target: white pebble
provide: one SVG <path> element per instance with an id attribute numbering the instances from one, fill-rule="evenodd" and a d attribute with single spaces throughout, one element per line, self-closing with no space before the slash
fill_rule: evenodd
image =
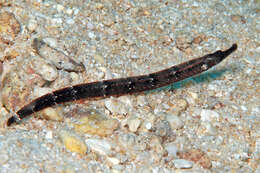
<path id="1" fill-rule="evenodd" d="M 54 18 L 51 20 L 52 24 L 62 24 L 63 22 L 62 18 Z"/>
<path id="2" fill-rule="evenodd" d="M 206 134 L 207 133 L 210 135 L 217 135 L 218 133 L 217 127 L 216 129 L 211 123 L 207 122 L 203 124 L 204 123 L 201 123 L 205 126 L 206 130 Z"/>
<path id="3" fill-rule="evenodd" d="M 177 116 L 175 115 L 168 115 L 167 114 L 166 119 L 169 123 L 172 129 L 174 130 L 182 128 L 184 125 L 183 121 Z"/>
<path id="4" fill-rule="evenodd" d="M 253 111 L 251 112 L 257 115 L 259 115 L 260 111 L 260 107 L 253 107 L 251 111 Z"/>
<path id="5" fill-rule="evenodd" d="M 52 131 L 47 131 L 46 135 L 45 136 L 46 139 L 52 139 L 53 138 L 53 134 Z"/>
<path id="6" fill-rule="evenodd" d="M 141 120 L 137 118 L 132 118 L 128 120 L 127 119 L 127 123 L 129 127 L 129 131 L 134 132 L 136 132 L 139 127 L 141 123 Z"/>
<path id="7" fill-rule="evenodd" d="M 79 9 L 76 9 L 75 7 L 74 11 L 74 15 L 77 15 L 79 13 Z"/>
<path id="8" fill-rule="evenodd" d="M 198 99 L 198 94 L 194 92 L 189 92 L 189 93 L 193 99 Z"/>
<path id="9" fill-rule="evenodd" d="M 58 47 L 57 46 L 57 40 L 55 38 L 47 37 L 48 38 L 44 38 L 43 41 L 50 46 L 54 48 Z"/>
<path id="10" fill-rule="evenodd" d="M 183 111 L 187 109 L 188 105 L 187 101 L 183 99 L 178 99 L 176 103 L 177 104 L 176 109 L 177 107 L 178 111 Z"/>
<path id="11" fill-rule="evenodd" d="M 201 120 L 204 121 L 211 121 L 215 119 L 215 120 L 219 120 L 219 114 L 216 112 L 211 110 L 203 109 L 202 108 L 201 112 L 200 116 L 201 114 Z"/>
<path id="12" fill-rule="evenodd" d="M 97 53 L 96 52 L 93 56 L 96 61 L 101 64 L 105 64 L 105 60 L 103 56 Z"/>
<path id="13" fill-rule="evenodd" d="M 132 102 L 130 98 L 131 97 L 126 96 L 122 96 L 117 99 L 128 107 L 132 108 L 133 107 Z"/>
<path id="14" fill-rule="evenodd" d="M 65 8 L 61 5 L 59 3 L 56 7 L 56 8 L 58 12 L 62 12 L 64 9 Z"/>
<path id="15" fill-rule="evenodd" d="M 214 92 L 217 88 L 216 84 L 214 82 L 213 84 L 209 84 L 207 88 L 209 89 L 207 90 L 213 90 Z"/>
<path id="16" fill-rule="evenodd" d="M 94 25 L 92 23 L 88 22 L 87 24 L 87 28 L 90 30 L 94 29 Z"/>
<path id="17" fill-rule="evenodd" d="M 60 115 L 62 114 L 59 113 L 59 109 L 55 109 L 51 107 L 47 108 L 42 111 L 42 117 L 48 120 L 58 121 L 62 121 L 64 117 Z"/>
<path id="18" fill-rule="evenodd" d="M 9 157 L 8 154 L 4 153 L 1 153 L 0 156 L 0 162 L 1 166 L 2 166 L 8 162 L 9 161 Z"/>
<path id="19" fill-rule="evenodd" d="M 166 145 L 165 143 L 165 148 L 168 153 L 168 155 L 175 157 L 176 157 L 178 150 L 178 149 L 174 143 L 167 143 Z"/>
<path id="20" fill-rule="evenodd" d="M 107 157 L 107 159 L 109 162 L 110 163 L 113 165 L 118 165 L 120 162 L 120 160 L 114 157 Z"/>
<path id="21" fill-rule="evenodd" d="M 71 9 L 67 9 L 66 12 L 69 16 L 70 15 L 73 13 L 73 10 Z"/>
<path id="22" fill-rule="evenodd" d="M 85 141 L 87 146 L 93 151 L 98 153 L 102 155 L 109 155 L 111 152 L 111 147 L 110 143 L 105 140 L 97 139 L 86 139 Z"/>
<path id="23" fill-rule="evenodd" d="M 36 20 L 32 19 L 30 19 L 28 23 L 27 28 L 30 29 L 28 30 L 32 32 L 35 31 L 38 25 Z"/>
<path id="24" fill-rule="evenodd" d="M 100 3 L 96 3 L 96 7 L 95 5 L 96 9 L 102 9 L 104 6 L 104 4 Z"/>
<path id="25" fill-rule="evenodd" d="M 255 151 L 253 152 L 258 153 L 260 153 L 260 138 L 258 138 L 257 140 L 256 138 L 255 147 Z"/>
<path id="26" fill-rule="evenodd" d="M 118 114 L 123 115 L 127 114 L 129 112 L 126 105 L 116 99 L 114 99 L 110 98 L 112 99 L 107 99 L 105 102 L 105 106 L 108 110 L 114 114 Z"/>
<path id="27" fill-rule="evenodd" d="M 140 173 L 149 173 L 162 172 L 166 172 L 164 171 L 154 170 L 153 172 L 153 169 L 151 167 L 147 166 L 143 166 L 139 168 L 138 171 Z"/>
<path id="28" fill-rule="evenodd" d="M 33 94 L 35 97 L 39 97 L 44 95 L 52 91 L 52 90 L 53 89 L 49 88 L 44 87 L 46 88 L 42 87 L 34 87 Z"/>
<path id="29" fill-rule="evenodd" d="M 70 25 L 73 25 L 75 23 L 74 19 L 70 18 L 66 20 L 66 23 Z"/>
<path id="30" fill-rule="evenodd" d="M 242 105 L 241 104 L 241 108 L 243 111 L 247 111 L 248 110 L 246 106 Z"/>
<path id="31" fill-rule="evenodd" d="M 137 100 L 136 100 L 138 105 L 141 106 L 143 106 L 147 104 L 147 100 L 145 96 L 141 95 L 139 95 L 138 97 L 137 95 Z"/>
<path id="32" fill-rule="evenodd" d="M 93 32 L 89 32 L 88 35 L 91 39 L 95 39 L 96 37 L 96 36 Z"/>
<path id="33" fill-rule="evenodd" d="M 146 122 L 148 123 L 145 123 L 145 127 L 148 131 L 149 130 L 152 128 L 152 124 L 150 122 Z"/>
<path id="34" fill-rule="evenodd" d="M 193 163 L 190 161 L 182 159 L 175 159 L 177 160 L 173 160 L 174 166 L 179 169 L 188 169 L 193 167 Z"/>
<path id="35" fill-rule="evenodd" d="M 58 77 L 58 73 L 56 69 L 57 68 L 55 68 L 52 66 L 46 64 L 42 64 L 41 68 L 38 70 L 37 71 L 42 77 L 44 80 L 49 81 L 53 81 Z"/>

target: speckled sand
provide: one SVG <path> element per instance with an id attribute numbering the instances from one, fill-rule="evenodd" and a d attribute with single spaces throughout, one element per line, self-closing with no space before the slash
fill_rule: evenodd
<path id="1" fill-rule="evenodd" d="M 66 173 L 101 172 L 122 173 L 217 172 L 260 172 L 260 29 L 260 0 L 238 1 L 179 1 L 175 0 L 167 1 L 116 1 L 90 1 L 76 0 L 70 1 L 46 0 L 24 1 L 0 1 L 0 67 L 1 83 L 0 122 L 0 173 L 55 173 Z M 43 110 L 26 119 L 20 124 L 6 127 L 6 120 L 21 107 L 39 96 L 60 88 L 80 83 L 151 73 L 194 58 L 222 49 L 228 48 L 234 43 L 238 43 L 238 50 L 217 66 L 203 74 L 158 90 L 134 95 L 94 100 L 84 100 L 68 103 Z"/>

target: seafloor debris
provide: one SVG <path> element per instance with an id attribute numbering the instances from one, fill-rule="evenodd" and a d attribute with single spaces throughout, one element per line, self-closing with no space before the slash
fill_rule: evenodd
<path id="1" fill-rule="evenodd" d="M 84 67 L 82 64 L 78 63 L 74 60 L 60 51 L 55 48 L 52 47 L 42 40 L 37 38 L 33 40 L 33 47 L 39 55 L 45 59 L 46 59 L 56 66 L 59 69 L 63 69 L 67 71 L 73 71 L 77 72 L 84 71 Z"/>
<path id="2" fill-rule="evenodd" d="M 0 52 L 4 51 L 7 46 L 10 45 L 14 44 L 15 38 L 21 30 L 21 28 L 20 24 L 16 18 L 15 17 L 13 13 L 7 12 L 3 12 L 1 13 L 0 14 Z"/>

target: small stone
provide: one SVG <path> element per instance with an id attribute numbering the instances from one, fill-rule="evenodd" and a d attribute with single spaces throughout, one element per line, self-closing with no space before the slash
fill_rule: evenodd
<path id="1" fill-rule="evenodd" d="M 79 120 L 79 123 L 76 123 L 72 125 L 75 127 L 75 130 L 81 133 L 91 134 L 92 135 L 107 136 L 111 135 L 114 131 L 114 130 L 118 128 L 119 124 L 118 120 L 114 119 L 109 119 L 97 113 L 98 114 L 94 114 L 87 116 L 89 117 L 84 117 Z"/>
<path id="2" fill-rule="evenodd" d="M 72 132 L 63 131 L 60 133 L 60 137 L 62 141 L 63 142 L 66 149 L 71 152 L 75 152 L 81 154 L 86 154 L 87 150 L 87 147 L 83 141 L 78 137 L 74 134 L 70 133 Z"/>
<path id="3" fill-rule="evenodd" d="M 111 152 L 111 145 L 108 141 L 99 139 L 86 139 L 85 141 L 87 146 L 93 151 L 99 154 L 104 155 L 109 155 Z"/>
<path id="4" fill-rule="evenodd" d="M 53 138 L 53 134 L 52 131 L 47 131 L 46 135 L 45 136 L 46 139 L 52 139 Z"/>
<path id="5" fill-rule="evenodd" d="M 236 23 L 242 23 L 242 24 L 246 23 L 246 21 L 244 17 L 240 15 L 231 15 L 231 20 Z"/>
<path id="6" fill-rule="evenodd" d="M 75 20 L 71 18 L 70 18 L 66 20 L 66 23 L 69 25 L 71 25 L 75 24 Z"/>
<path id="7" fill-rule="evenodd" d="M 148 131 L 149 130 L 152 128 L 152 123 L 148 122 L 145 123 L 145 127 Z"/>
<path id="8" fill-rule="evenodd" d="M 3 165 L 7 163 L 9 159 L 9 157 L 7 153 L 0 153 L 0 164 Z"/>
<path id="9" fill-rule="evenodd" d="M 161 142 L 160 138 L 156 136 L 152 136 L 148 144 L 150 149 L 156 152 L 157 153 L 163 153 L 164 151 L 164 149 L 161 143 Z"/>
<path id="10" fill-rule="evenodd" d="M 196 100 L 197 98 L 198 100 L 198 94 L 194 92 L 188 92 L 191 97 Z"/>
<path id="11" fill-rule="evenodd" d="M 56 8 L 58 12 L 62 12 L 64 9 L 64 7 L 62 5 L 58 4 L 57 4 Z"/>
<path id="12" fill-rule="evenodd" d="M 154 130 L 155 128 L 155 133 L 157 136 L 164 137 L 169 137 L 169 136 L 173 137 L 174 135 L 172 130 L 168 122 L 168 121 L 163 120 L 158 122 L 155 125 Z"/>
<path id="13" fill-rule="evenodd" d="M 10 118 L 10 114 L 9 113 L 6 109 L 7 108 L 2 107 L 2 104 L 0 99 L 0 106 L 1 104 L 0 109 L 0 128 L 5 128 L 6 127 L 6 123 L 9 118 Z"/>
<path id="14" fill-rule="evenodd" d="M 119 101 L 123 103 L 123 104 L 127 106 L 128 109 L 131 109 L 133 107 L 131 99 L 127 96 L 120 96 L 118 99 Z"/>
<path id="15" fill-rule="evenodd" d="M 114 157 L 107 157 L 107 161 L 112 165 L 118 165 L 120 162 L 120 160 Z"/>
<path id="16" fill-rule="evenodd" d="M 143 166 L 138 169 L 138 173 L 154 173 L 153 169 L 149 166 Z M 159 171 L 154 171 L 157 172 L 161 172 Z M 162 172 L 164 172 L 163 170 Z"/>
<path id="17" fill-rule="evenodd" d="M 166 119 L 169 123 L 171 127 L 173 130 L 180 129 L 184 126 L 184 123 L 183 122 L 178 116 L 174 115 L 166 115 Z"/>
<path id="18" fill-rule="evenodd" d="M 150 16 L 151 14 L 148 10 L 144 10 L 143 13 L 144 16 Z"/>
<path id="19" fill-rule="evenodd" d="M 212 83 L 207 86 L 208 90 L 216 91 L 218 88 L 217 84 L 216 83 Z"/>
<path id="20" fill-rule="evenodd" d="M 122 168 L 119 170 L 113 168 L 111 171 L 111 173 L 121 173 L 121 171 L 120 171 Z M 117 166 L 118 166 L 118 165 L 117 164 Z M 121 165 L 120 164 L 120 166 L 121 166 Z"/>
<path id="21" fill-rule="evenodd" d="M 57 69 L 63 69 L 69 71 L 77 71 L 75 72 L 83 71 L 84 69 L 82 65 L 78 63 L 73 59 L 68 56 L 64 53 L 54 48 L 56 48 L 55 44 L 57 44 L 55 39 L 49 38 L 45 38 L 44 40 L 38 39 L 34 39 L 33 43 L 33 47 L 36 51 L 41 57 L 49 62 L 51 62 L 51 64 L 56 66 Z"/>
<path id="22" fill-rule="evenodd" d="M 105 62 L 104 57 L 99 54 L 94 54 L 94 59 L 99 63 L 103 65 L 104 63 L 105 65 Z"/>
<path id="23" fill-rule="evenodd" d="M 120 134 L 116 136 L 118 141 L 117 142 L 123 149 L 124 150 L 130 149 L 136 146 L 137 136 L 134 134 L 130 133 L 126 133 L 124 134 Z"/>
<path id="24" fill-rule="evenodd" d="M 67 167 L 65 167 L 64 170 L 63 170 L 59 173 L 76 173 L 75 168 L 73 168 L 69 166 Z"/>
<path id="25" fill-rule="evenodd" d="M 186 51 L 189 47 L 190 49 L 191 43 L 192 40 L 189 40 L 188 37 L 184 36 L 179 36 L 176 40 L 176 47 L 182 51 Z"/>
<path id="26" fill-rule="evenodd" d="M 247 111 L 248 110 L 246 106 L 242 105 L 241 104 L 241 108 L 243 111 Z"/>
<path id="27" fill-rule="evenodd" d="M 74 72 L 70 72 L 70 77 L 72 81 L 73 84 L 74 82 L 77 83 L 80 79 L 80 78 L 79 74 L 78 74 Z"/>
<path id="28" fill-rule="evenodd" d="M 141 95 L 139 95 L 135 98 L 137 99 L 136 102 L 137 100 L 137 105 L 142 106 L 146 105 L 147 104 L 147 100 L 145 96 Z"/>
<path id="29" fill-rule="evenodd" d="M 215 5 L 216 10 L 222 13 L 225 11 L 226 11 L 226 10 L 225 6 L 221 3 L 220 2 L 216 2 Z"/>
<path id="30" fill-rule="evenodd" d="M 99 10 L 104 8 L 104 5 L 101 3 L 96 3 L 96 9 L 98 9 Z"/>
<path id="31" fill-rule="evenodd" d="M 192 42 L 195 44 L 200 44 L 203 40 L 202 36 L 198 36 L 194 38 Z"/>
<path id="32" fill-rule="evenodd" d="M 52 91 L 52 89 L 51 88 L 43 87 L 34 87 L 33 94 L 35 97 L 39 97 L 44 95 Z"/>
<path id="33" fill-rule="evenodd" d="M 51 107 L 47 108 L 42 111 L 42 115 L 44 119 L 49 120 L 57 121 L 61 121 L 63 120 L 63 116 L 59 113 L 59 109 L 58 108 L 54 108 Z"/>
<path id="34" fill-rule="evenodd" d="M 15 110 L 18 108 L 16 107 L 21 107 L 24 105 L 24 101 L 28 99 L 31 94 L 31 88 L 27 86 L 26 88 L 25 84 L 21 81 L 22 76 L 21 75 L 21 71 L 22 67 L 19 65 L 22 65 L 22 63 L 20 64 L 18 64 L 18 66 L 5 74 L 3 79 L 1 81 L 1 97 L 2 105 L 8 110 Z"/>
<path id="35" fill-rule="evenodd" d="M 6 12 L 2 12 L 1 14 L 0 12 L 0 45 L 3 44 L 10 45 L 8 44 L 13 44 L 13 43 L 15 40 L 15 38 L 21 30 L 21 27 L 18 21 L 13 13 Z"/>
<path id="36" fill-rule="evenodd" d="M 177 108 L 178 106 L 179 111 L 183 111 L 186 110 L 188 105 L 186 100 L 183 99 L 179 99 L 176 104 L 177 104 Z"/>
<path id="37" fill-rule="evenodd" d="M 35 31 L 38 25 L 36 20 L 32 19 L 30 19 L 27 25 L 28 30 L 32 32 Z"/>
<path id="38" fill-rule="evenodd" d="M 147 161 L 149 164 L 149 160 L 152 158 L 154 162 L 158 161 L 157 156 L 159 155 L 153 155 L 153 153 L 150 153 L 146 151 L 144 151 L 139 154 L 135 154 L 135 162 L 136 162 L 143 165 L 146 164 L 147 164 Z"/>
<path id="39" fill-rule="evenodd" d="M 209 158 L 205 153 L 198 149 L 190 149 L 192 150 L 178 152 L 177 154 L 179 157 L 179 158 L 183 159 L 190 160 L 200 165 L 205 169 L 210 169 L 212 166 L 211 162 Z"/>
<path id="40" fill-rule="evenodd" d="M 129 112 L 126 105 L 117 99 L 109 98 L 111 99 L 107 99 L 105 102 L 105 107 L 113 114 L 125 115 L 126 114 Z"/>
<path id="41" fill-rule="evenodd" d="M 57 44 L 57 40 L 55 38 L 47 37 L 43 39 L 44 42 L 50 46 L 55 48 L 55 47 L 59 46 Z"/>
<path id="42" fill-rule="evenodd" d="M 219 118 L 219 114 L 216 112 L 211 110 L 203 109 L 202 108 L 201 112 L 200 116 L 201 114 L 201 120 L 204 121 L 208 121 L 217 120 L 218 122 Z"/>
<path id="43" fill-rule="evenodd" d="M 108 17 L 106 17 L 104 21 L 103 19 L 103 24 L 106 26 L 110 27 L 115 23 L 113 19 L 114 18 Z"/>
<path id="44" fill-rule="evenodd" d="M 32 65 L 35 71 L 40 75 L 41 75 L 42 78 L 47 81 L 53 81 L 58 77 L 58 73 L 56 68 L 53 66 L 49 64 L 44 60 L 42 58 L 36 57 L 32 60 Z"/>
<path id="45" fill-rule="evenodd" d="M 260 138 L 256 139 L 255 145 L 255 149 L 254 152 L 256 153 L 260 153 Z"/>
<path id="46" fill-rule="evenodd" d="M 96 38 L 96 36 L 94 32 L 89 32 L 88 34 L 89 38 L 94 39 Z"/>
<path id="47" fill-rule="evenodd" d="M 186 110 L 188 106 L 188 104 L 186 100 L 182 99 L 177 99 L 175 100 L 170 100 L 172 101 L 168 104 L 172 107 L 170 107 L 171 111 L 172 112 L 176 114 L 177 115 L 181 114 L 179 113 Z"/>
<path id="48" fill-rule="evenodd" d="M 182 159 L 175 159 L 177 160 L 173 160 L 174 166 L 178 169 L 188 169 L 193 167 L 193 163 L 190 161 Z"/>
<path id="49" fill-rule="evenodd" d="M 92 30 L 96 27 L 92 24 L 94 23 L 89 22 L 87 24 L 87 28 L 90 30 Z"/>
<path id="50" fill-rule="evenodd" d="M 196 98 L 195 98 L 191 95 L 187 97 L 186 98 L 186 99 L 189 105 L 195 105 L 196 103 Z"/>
<path id="51" fill-rule="evenodd" d="M 218 133 L 218 132 L 217 128 L 212 125 L 212 124 L 208 122 L 203 125 L 206 127 L 206 133 L 210 135 L 217 135 Z"/>
<path id="52" fill-rule="evenodd" d="M 4 62 L 0 61 L 0 77 L 2 75 L 3 69 L 3 63 Z"/>
<path id="53" fill-rule="evenodd" d="M 69 9 L 66 10 L 66 12 L 68 15 L 72 15 L 73 11 L 73 10 L 69 8 Z"/>
<path id="54" fill-rule="evenodd" d="M 50 65 L 46 64 L 42 64 L 41 68 L 38 68 L 40 69 L 36 71 L 42 76 L 44 80 L 51 81 L 53 81 L 57 78 L 58 74 L 57 70 L 53 67 Z"/>
<path id="55" fill-rule="evenodd" d="M 127 119 L 126 123 L 122 126 L 128 126 L 130 132 L 136 132 L 139 127 L 140 127 L 141 121 L 139 118 L 135 117 L 130 117 L 132 118 Z"/>
<path id="56" fill-rule="evenodd" d="M 74 12 L 74 15 L 77 15 L 78 14 L 80 10 L 77 8 L 73 8 Z"/>
<path id="57" fill-rule="evenodd" d="M 167 143 L 166 145 L 165 143 L 165 148 L 168 153 L 168 155 L 175 157 L 177 156 L 178 149 L 174 143 Z"/>

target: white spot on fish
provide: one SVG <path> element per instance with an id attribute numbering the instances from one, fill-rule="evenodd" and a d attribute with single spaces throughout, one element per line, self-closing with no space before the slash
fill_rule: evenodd
<path id="1" fill-rule="evenodd" d="M 207 70 L 208 69 L 208 65 L 207 64 L 203 64 L 201 67 L 202 70 Z"/>

